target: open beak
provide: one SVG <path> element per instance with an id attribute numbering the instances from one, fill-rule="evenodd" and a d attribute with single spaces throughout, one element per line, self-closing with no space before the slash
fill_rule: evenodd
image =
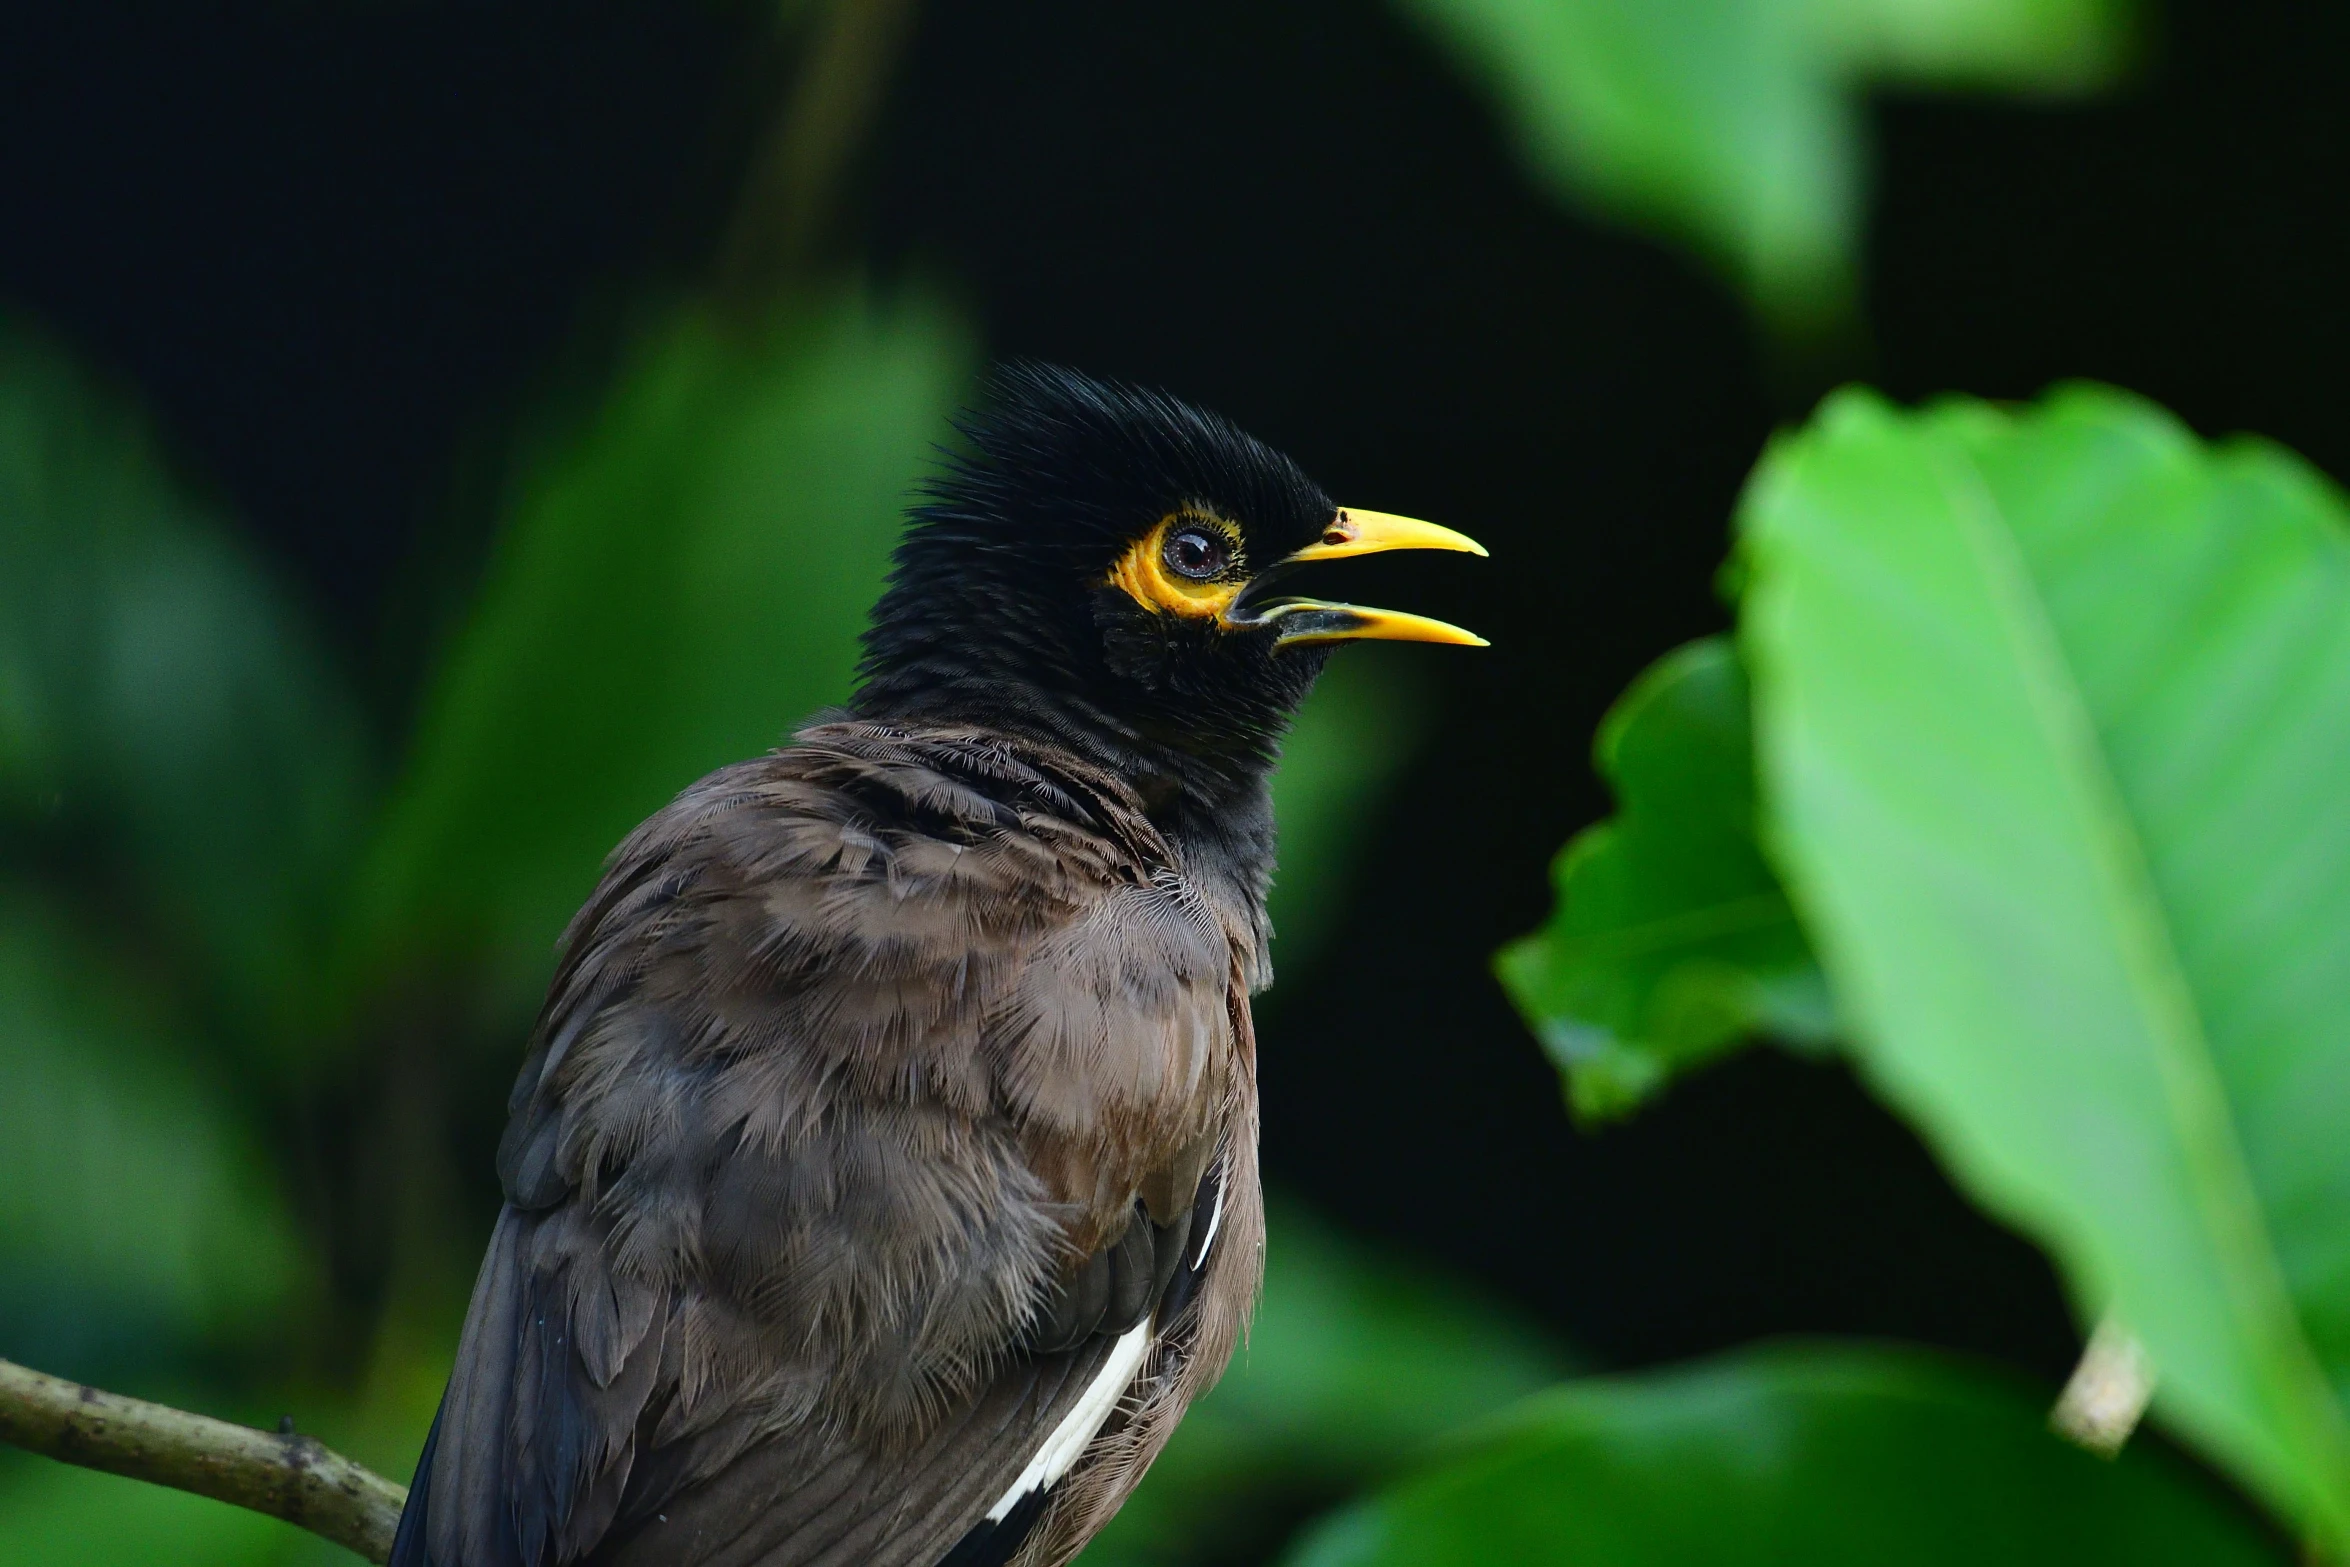
<path id="1" fill-rule="evenodd" d="M 1350 508 L 1340 508 L 1317 542 L 1285 558 L 1282 567 L 1401 549 L 1458 551 L 1484 557 L 1490 553 L 1472 538 L 1442 526 L 1403 516 Z"/>
<path id="2" fill-rule="evenodd" d="M 1417 519 L 1352 508 L 1340 508 L 1318 541 L 1288 556 L 1261 572 L 1225 617 L 1234 624 L 1278 626 L 1277 646 L 1360 640 L 1412 641 L 1483 647 L 1488 641 L 1458 626 L 1412 614 L 1298 597 L 1282 599 L 1252 607 L 1245 604 L 1262 587 L 1302 565 L 1392 550 L 1434 549 L 1488 556 L 1486 548 L 1461 533 Z"/>

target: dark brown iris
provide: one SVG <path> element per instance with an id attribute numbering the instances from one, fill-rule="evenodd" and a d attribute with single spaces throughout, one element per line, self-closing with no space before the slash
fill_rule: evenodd
<path id="1" fill-rule="evenodd" d="M 1205 580 L 1220 574 L 1229 563 L 1229 546 L 1218 534 L 1205 528 L 1185 527 L 1170 532 L 1162 548 L 1162 556 L 1167 568 L 1188 579 Z"/>

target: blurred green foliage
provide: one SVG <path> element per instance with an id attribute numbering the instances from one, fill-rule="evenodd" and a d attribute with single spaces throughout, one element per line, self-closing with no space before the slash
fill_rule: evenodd
<path id="1" fill-rule="evenodd" d="M 0 887 L 0 1057 L 7 1069 L 0 1109 L 0 1307 L 32 1340 L 86 1353 L 94 1336 L 140 1335 L 169 1348 L 242 1333 L 283 1306 L 302 1267 L 294 1223 L 274 1192 L 268 1164 L 165 1001 L 21 888 Z"/>
<path id="2" fill-rule="evenodd" d="M 211 508 L 174 481 L 136 410 L 80 370 L 64 351 L 22 325 L 0 316 L 0 822 L 18 859 L 75 859 L 75 886 L 106 901 L 113 949 L 128 919 L 156 958 L 175 963 L 184 998 L 248 1053 L 283 1048 L 304 1024 L 320 970 L 321 937 L 365 809 L 371 778 L 363 728 L 341 681 L 292 605 Z"/>
<path id="3" fill-rule="evenodd" d="M 2110 83 L 2129 55 L 2132 8 L 2125 0 L 1401 0 L 1500 99 L 1534 168 L 1581 201 L 1689 242 L 1719 264 L 1779 331 L 1800 337 L 1837 323 L 1853 306 L 1866 176 L 1864 93 L 1883 84 L 2063 95 Z"/>
<path id="4" fill-rule="evenodd" d="M 2169 1455 L 2141 1447 L 2110 1463 L 2069 1447 L 2048 1432 L 2035 1393 L 1993 1370 L 1911 1351 L 1801 1344 L 1646 1377 L 1586 1379 L 1537 1396 L 1452 1444 L 1448 1463 L 1324 1524 L 1288 1559 L 1293 1567 L 1478 1567 L 1491 1563 L 1605 1563 L 1612 1567 L 1876 1567 L 1896 1562 L 1924 1567 L 2076 1567 L 2083 1563 L 2249 1565 L 2276 1561 L 2263 1532 Z"/>
<path id="5" fill-rule="evenodd" d="M 2339 1551 L 2350 1539 L 2350 1147 L 2338 1125 L 2350 1078 L 2350 827 L 2337 781 L 2350 774 L 2350 502 L 2292 454 L 2253 440 L 2206 446 L 2151 404 L 2103 388 L 2069 387 L 2020 412 L 1956 398 L 1907 414 L 1862 391 L 1841 394 L 1765 456 L 1739 517 L 1740 647 L 1754 678 L 1751 739 L 1738 659 L 1719 641 L 1682 650 L 1642 678 L 1612 716 L 1600 753 L 1623 810 L 1561 856 L 1558 916 L 1502 960 L 1521 1008 L 1560 1051 L 1578 1100 L 1620 1093 L 1631 1058 L 1641 1089 L 1748 1034 L 1789 1031 L 1756 997 L 1818 952 L 1847 1047 L 1876 1088 L 1918 1126 L 1968 1192 L 2049 1248 L 2087 1315 L 2114 1314 L 2157 1371 L 2156 1412 L 2311 1537 Z M 1725 911 L 1775 909 L 1790 892 L 1803 927 L 1724 937 Z M 1695 985 L 1699 1028 L 1673 1012 L 1675 986 Z"/>
<path id="6" fill-rule="evenodd" d="M 0 1066 L 0 1305 L 26 1349 L 161 1363 L 221 1335 L 247 1341 L 304 1272 L 294 1221 L 247 1112 L 266 1104 L 314 995 L 319 919 L 365 794 L 364 750 L 354 714 L 291 610 L 210 513 L 174 486 L 138 416 L 33 331 L 0 319 Z"/>
<path id="7" fill-rule="evenodd" d="M 239 1567 L 278 1562 L 305 1550 L 308 1537 L 294 1527 L 263 1515 L 175 1490 L 126 1482 L 114 1476 L 6 1453 L 0 1455 L 0 1532 L 12 1564 L 86 1563 L 94 1567 Z M 328 1546 L 324 1555 L 343 1567 L 357 1560 L 349 1553 Z"/>

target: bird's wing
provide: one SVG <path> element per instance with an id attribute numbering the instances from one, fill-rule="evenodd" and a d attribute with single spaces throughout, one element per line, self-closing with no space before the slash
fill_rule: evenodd
<path id="1" fill-rule="evenodd" d="M 648 1520 L 639 1519 L 594 1558 L 601 1567 L 1002 1567 L 1064 1561 L 1105 1521 L 1163 1442 L 1184 1398 L 1222 1367 L 1228 1337 L 1207 1371 L 1201 1281 L 1219 1272 L 1254 1277 L 1255 1257 L 1235 1249 L 1240 1228 L 1218 1186 L 1233 1161 L 1220 1158 L 1182 1222 L 1161 1229 L 1141 1215 L 1126 1242 L 1097 1254 L 1059 1294 L 1060 1320 L 1034 1324 L 1020 1346 L 911 1450 L 879 1451 L 803 1437 L 754 1444 L 705 1484 L 679 1490 Z M 1081 1300 L 1091 1325 L 1069 1328 L 1071 1299 Z M 1122 1278 L 1145 1286 L 1127 1296 Z"/>
<path id="2" fill-rule="evenodd" d="M 398 1567 L 545 1567 L 573 1561 L 927 1567 L 960 1547 L 971 1562 L 1005 1559 L 1141 1378 L 1184 1346 L 1153 1330 L 1160 1307 L 1182 1287 L 1202 1141 L 1220 1149 L 1231 1096 L 1214 1093 L 1217 1039 L 1230 1051 L 1230 937 L 1152 869 L 1147 825 L 1070 794 L 1068 779 L 971 737 L 925 740 L 840 724 L 805 734 L 799 747 L 705 779 L 623 845 L 572 931 L 499 1156 L 508 1199 L 478 1281 L 461 1349 L 392 1557 Z M 1106 1100 L 1032 1064 L 1087 1040 Z"/>

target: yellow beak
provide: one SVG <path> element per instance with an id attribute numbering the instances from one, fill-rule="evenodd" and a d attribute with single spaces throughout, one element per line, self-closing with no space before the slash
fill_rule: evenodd
<path id="1" fill-rule="evenodd" d="M 1304 598 L 1289 598 L 1233 618 L 1239 623 L 1278 626 L 1277 647 L 1353 640 L 1393 640 L 1485 647 L 1488 641 L 1462 628 L 1424 616 Z M 1419 549 L 1458 551 L 1485 557 L 1489 551 L 1465 534 L 1417 519 L 1353 508 L 1340 508 L 1318 541 L 1282 559 L 1258 578 L 1260 584 L 1305 564 L 1394 550 Z"/>
<path id="2" fill-rule="evenodd" d="M 1485 558 L 1490 553 L 1476 541 L 1453 530 L 1421 520 L 1386 513 L 1341 507 L 1319 541 L 1285 558 L 1283 565 L 1302 564 L 1393 550 L 1413 549 L 1459 551 Z"/>
<path id="3" fill-rule="evenodd" d="M 1302 598 L 1283 601 L 1266 609 L 1261 620 L 1279 626 L 1276 647 L 1352 640 L 1392 640 L 1486 647 L 1490 642 L 1462 628 L 1432 618 L 1400 612 Z"/>

